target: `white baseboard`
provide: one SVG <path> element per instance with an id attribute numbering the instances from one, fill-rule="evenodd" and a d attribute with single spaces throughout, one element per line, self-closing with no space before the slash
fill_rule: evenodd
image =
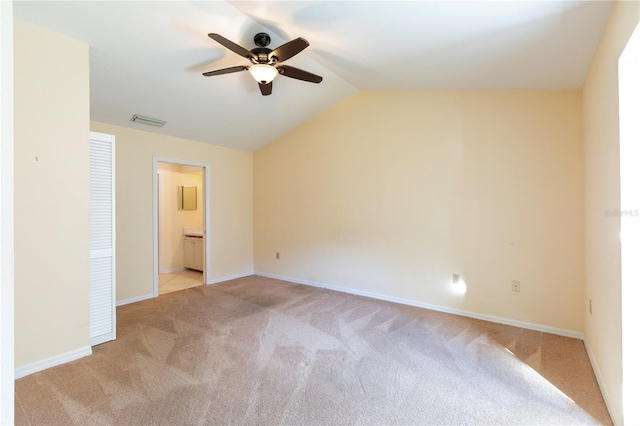
<path id="1" fill-rule="evenodd" d="M 614 425 L 624 425 L 622 413 L 617 413 L 614 409 L 610 395 L 606 386 L 599 367 L 598 363 L 591 349 L 589 344 L 588 339 L 584 339 L 584 344 L 601 392 L 606 406 L 612 418 Z"/>
<path id="2" fill-rule="evenodd" d="M 154 297 L 153 294 L 147 294 L 149 295 L 145 295 L 119 301 L 116 302 L 116 307 L 121 306 L 145 300 L 150 299 Z"/>
<path id="3" fill-rule="evenodd" d="M 211 285 L 216 284 L 234 279 L 241 278 L 248 276 L 254 275 L 254 271 L 251 271 L 224 277 L 217 278 L 207 283 L 207 285 Z M 133 298 L 122 300 L 116 302 L 116 306 L 121 306 L 149 299 L 154 298 L 153 294 L 145 295 Z"/>
<path id="4" fill-rule="evenodd" d="M 352 294 L 407 305 L 473 318 L 507 325 L 569 337 L 584 340 L 584 335 L 582 332 L 552 327 L 500 317 L 482 314 L 474 312 L 425 303 L 408 299 L 400 298 L 372 292 L 331 285 L 288 277 L 259 272 L 255 272 L 255 275 L 287 281 Z"/>
<path id="5" fill-rule="evenodd" d="M 231 280 L 245 277 L 249 276 L 254 275 L 254 271 L 249 271 L 242 273 L 233 275 L 219 278 L 217 278 L 209 282 L 207 282 L 207 285 L 212 285 Z"/>
<path id="6" fill-rule="evenodd" d="M 177 267 L 160 270 L 159 273 L 163 274 L 170 273 L 180 272 L 185 270 L 187 269 L 183 266 L 179 267 Z"/>
<path id="7" fill-rule="evenodd" d="M 87 346 L 76 350 L 68 352 L 43 360 L 19 367 L 15 369 L 15 379 L 19 379 L 28 375 L 33 374 L 46 369 L 60 365 L 82 358 L 86 356 L 92 355 L 92 347 Z"/>

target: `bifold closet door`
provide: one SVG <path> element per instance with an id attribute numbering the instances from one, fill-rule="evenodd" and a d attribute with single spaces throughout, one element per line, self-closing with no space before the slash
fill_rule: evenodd
<path id="1" fill-rule="evenodd" d="M 92 346 L 100 344 L 115 339 L 116 324 L 115 311 L 115 178 L 115 136 L 91 132 L 90 137 L 90 342 Z"/>

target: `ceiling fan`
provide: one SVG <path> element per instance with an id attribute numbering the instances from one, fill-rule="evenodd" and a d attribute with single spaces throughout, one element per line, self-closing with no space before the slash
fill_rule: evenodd
<path id="1" fill-rule="evenodd" d="M 218 34 L 210 33 L 209 37 L 235 53 L 250 60 L 251 65 L 243 65 L 211 71 L 203 73 L 204 76 L 214 76 L 248 70 L 258 83 L 262 95 L 266 96 L 271 94 L 273 81 L 278 74 L 303 81 L 318 83 L 322 82 L 322 77 L 301 69 L 290 66 L 280 64 L 299 53 L 310 45 L 308 41 L 300 37 L 284 44 L 272 50 L 267 47 L 271 41 L 270 36 L 265 33 L 255 34 L 254 41 L 257 47 L 250 51 Z"/>

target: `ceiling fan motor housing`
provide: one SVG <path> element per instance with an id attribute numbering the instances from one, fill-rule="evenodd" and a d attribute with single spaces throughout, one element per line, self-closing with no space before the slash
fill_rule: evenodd
<path id="1" fill-rule="evenodd" d="M 257 46 L 261 47 L 265 47 L 269 45 L 271 41 L 270 36 L 266 33 L 260 32 L 262 33 L 257 33 L 254 37 L 254 42 Z"/>
<path id="2" fill-rule="evenodd" d="M 252 63 L 265 64 L 272 64 L 276 62 L 277 58 L 269 58 L 269 54 L 273 51 L 271 49 L 264 47 L 258 47 L 251 50 L 255 57 L 249 58 Z"/>

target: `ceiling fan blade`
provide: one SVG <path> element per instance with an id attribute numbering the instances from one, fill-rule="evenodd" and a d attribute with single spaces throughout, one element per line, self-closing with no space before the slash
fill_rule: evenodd
<path id="1" fill-rule="evenodd" d="M 233 66 L 235 67 L 230 67 L 228 68 L 211 71 L 203 73 L 203 76 L 212 76 L 225 74 L 237 72 L 242 71 L 249 69 L 249 67 L 247 66 Z"/>
<path id="2" fill-rule="evenodd" d="M 316 83 L 320 83 L 323 79 L 322 77 L 304 70 L 293 67 L 291 66 L 284 65 L 276 67 L 281 75 L 292 78 L 304 81 Z"/>
<path id="3" fill-rule="evenodd" d="M 299 53 L 310 45 L 307 40 L 303 38 L 299 37 L 280 46 L 269 53 L 269 59 L 276 57 L 278 62 L 283 62 Z"/>
<path id="4" fill-rule="evenodd" d="M 272 92 L 272 82 L 271 82 L 263 84 L 264 83 L 258 83 L 259 85 L 260 90 L 263 96 L 266 96 L 271 94 Z"/>
<path id="5" fill-rule="evenodd" d="M 207 35 L 215 41 L 237 54 L 248 59 L 251 58 L 256 58 L 254 54 L 250 51 L 218 34 L 214 33 L 211 33 Z"/>

